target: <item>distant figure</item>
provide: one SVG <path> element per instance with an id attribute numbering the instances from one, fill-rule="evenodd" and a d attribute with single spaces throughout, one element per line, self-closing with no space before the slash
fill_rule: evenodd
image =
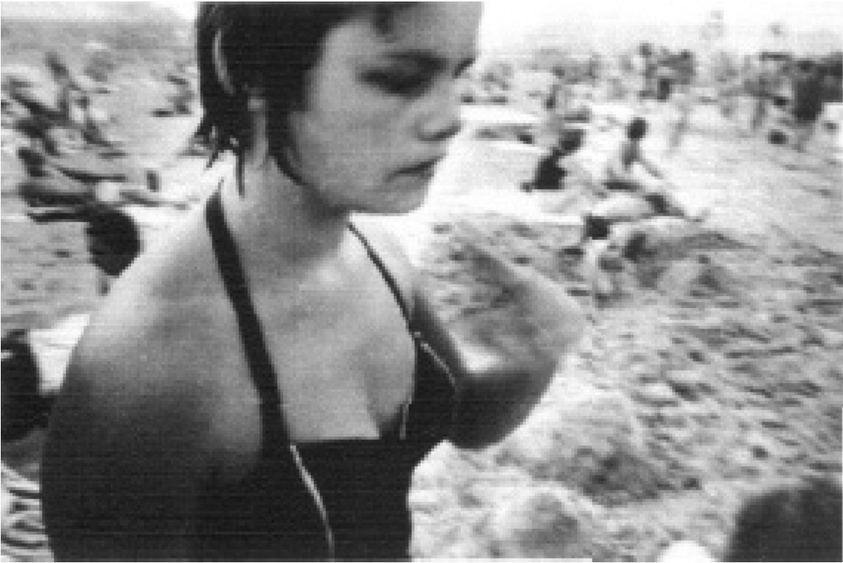
<path id="1" fill-rule="evenodd" d="M 645 157 L 642 146 L 642 142 L 647 133 L 648 125 L 645 119 L 636 116 L 628 125 L 626 131 L 626 137 L 608 160 L 605 167 L 605 183 L 609 190 L 640 192 L 645 190 L 645 186 L 633 173 L 633 168 L 636 163 L 641 165 L 649 174 L 659 179 L 663 179 L 663 173 L 657 166 Z"/>
<path id="2" fill-rule="evenodd" d="M 841 542 L 843 512 L 841 508 L 841 488 L 839 483 L 828 479 L 810 478 L 798 487 L 783 487 L 772 490 L 752 499 L 744 505 L 737 516 L 736 526 L 725 559 L 727 561 L 843 561 L 843 548 Z"/>
<path id="3" fill-rule="evenodd" d="M 673 57 L 667 49 L 662 49 L 656 64 L 655 74 L 656 88 L 656 97 L 659 102 L 667 102 L 671 97 L 675 80 L 676 73 L 672 61 Z"/>
<path id="4" fill-rule="evenodd" d="M 17 152 L 18 156 L 27 174 L 26 178 L 21 181 L 18 186 L 19 193 L 26 203 L 31 206 L 52 205 L 78 205 L 88 203 L 93 196 L 91 188 L 84 183 L 66 174 L 61 170 L 52 165 L 45 155 L 39 151 L 26 147 L 20 147 Z"/>
<path id="5" fill-rule="evenodd" d="M 88 144 L 109 149 L 117 149 L 120 142 L 108 135 L 104 129 L 107 118 L 102 112 L 93 107 L 91 100 L 88 94 L 83 94 L 79 97 L 78 104 L 82 114 L 80 128 L 83 138 Z"/>
<path id="6" fill-rule="evenodd" d="M 586 76 L 590 85 L 593 88 L 597 87 L 602 77 L 603 71 L 603 61 L 601 56 L 598 52 L 592 51 L 586 64 Z"/>
<path id="7" fill-rule="evenodd" d="M 73 122 L 74 97 L 75 93 L 84 93 L 84 91 L 73 77 L 64 59 L 56 51 L 49 51 L 45 56 L 45 63 L 50 72 L 53 79 L 58 87 L 56 103 L 62 122 L 60 125 L 68 124 Z"/>
<path id="8" fill-rule="evenodd" d="M 541 123 L 536 134 L 536 145 L 549 149 L 559 144 L 559 140 L 564 130 L 564 114 L 566 107 L 566 93 L 559 83 L 555 83 L 543 103 L 544 115 Z M 560 96 L 562 101 L 560 109 Z"/>
<path id="9" fill-rule="evenodd" d="M 643 118 L 637 117 L 631 121 L 627 128 L 627 135 L 618 148 L 611 156 L 606 164 L 604 184 L 610 196 L 596 203 L 585 219 L 585 238 L 606 238 L 609 233 L 609 226 L 615 222 L 633 221 L 655 215 L 669 215 L 685 218 L 696 222 L 704 219 L 707 213 L 703 212 L 692 216 L 664 189 L 664 185 L 669 185 L 662 170 L 645 156 L 642 146 L 642 141 L 647 131 L 647 123 Z M 659 181 L 657 185 L 638 179 L 634 173 L 635 164 L 640 164 L 650 175 Z"/>
<path id="10" fill-rule="evenodd" d="M 818 119 L 823 110 L 823 104 L 822 95 L 823 87 L 821 74 L 814 62 L 808 59 L 804 59 L 797 62 L 793 85 L 793 110 L 795 139 L 794 148 L 800 152 L 804 152 L 807 144 L 813 136 Z"/>
<path id="11" fill-rule="evenodd" d="M 690 51 L 684 50 L 673 60 L 674 72 L 674 90 L 672 98 L 675 113 L 668 141 L 668 152 L 674 152 L 678 149 L 683 137 L 690 127 L 690 117 L 693 110 L 693 98 L 692 86 L 696 73 L 694 57 Z"/>
<path id="12" fill-rule="evenodd" d="M 714 72 L 715 84 L 717 92 L 717 100 L 721 115 L 727 119 L 733 119 L 737 108 L 738 102 L 737 96 L 739 92 L 740 73 L 737 65 L 733 57 L 729 53 L 721 52 L 716 57 L 714 64 Z"/>
<path id="13" fill-rule="evenodd" d="M 562 189 L 564 179 L 566 172 L 559 162 L 564 155 L 562 148 L 557 145 L 553 146 L 548 154 L 540 159 L 536 168 L 534 179 L 530 182 L 522 184 L 523 191 L 542 190 L 557 190 Z"/>
<path id="14" fill-rule="evenodd" d="M 656 91 L 656 71 L 657 67 L 653 45 L 646 42 L 640 45 L 637 53 L 633 57 L 633 64 L 635 73 L 639 75 L 638 93 L 638 101 L 641 106 L 646 108 L 646 101 L 655 97 Z"/>
<path id="15" fill-rule="evenodd" d="M 765 52 L 760 55 L 758 70 L 751 83 L 755 102 L 752 117 L 750 121 L 750 131 L 754 133 L 760 131 L 766 122 L 769 113 L 770 105 L 780 86 L 780 73 L 779 64 L 771 54 Z"/>

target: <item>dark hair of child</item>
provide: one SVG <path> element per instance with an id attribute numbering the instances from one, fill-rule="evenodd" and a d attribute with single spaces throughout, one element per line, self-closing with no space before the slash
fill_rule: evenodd
<path id="1" fill-rule="evenodd" d="M 627 128 L 627 137 L 631 140 L 639 140 L 643 138 L 646 134 L 647 130 L 647 122 L 643 118 L 637 117 L 630 122 Z"/>
<path id="2" fill-rule="evenodd" d="M 746 503 L 737 516 L 736 525 L 725 559 L 727 561 L 843 561 L 843 549 L 840 544 L 843 533 L 841 502 L 841 488 L 839 483 L 826 478 L 810 478 L 797 487 L 781 487 L 757 496 Z"/>

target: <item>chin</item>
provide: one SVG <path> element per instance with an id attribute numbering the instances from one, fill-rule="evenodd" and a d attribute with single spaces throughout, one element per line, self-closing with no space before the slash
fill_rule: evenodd
<path id="1" fill-rule="evenodd" d="M 366 213 L 388 215 L 394 215 L 405 214 L 416 210 L 424 204 L 427 198 L 430 184 L 429 180 L 411 185 L 406 184 L 400 185 L 391 184 L 371 191 L 372 196 L 357 210 Z"/>
<path id="2" fill-rule="evenodd" d="M 405 214 L 419 209 L 427 200 L 429 184 L 427 183 L 414 191 L 405 191 L 396 195 L 394 199 L 385 201 L 384 207 L 390 208 L 383 213 L 392 214 Z"/>
<path id="3" fill-rule="evenodd" d="M 422 206 L 425 201 L 425 195 L 417 198 L 407 198 L 400 200 L 376 202 L 361 208 L 358 211 L 365 213 L 381 215 L 400 215 L 409 213 L 416 210 Z"/>

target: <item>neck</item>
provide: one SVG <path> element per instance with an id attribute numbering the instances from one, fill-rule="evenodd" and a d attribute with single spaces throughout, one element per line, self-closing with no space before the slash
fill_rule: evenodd
<path id="1" fill-rule="evenodd" d="M 228 180 L 222 190 L 222 199 L 228 224 L 240 251 L 242 259 L 251 276 L 269 276 L 277 278 L 280 274 L 290 274 L 311 268 L 336 255 L 346 233 L 349 212 L 328 208 L 311 187 L 301 185 L 281 172 L 272 158 L 255 159 L 247 157 L 244 162 L 242 180 L 242 196 L 235 179 Z"/>

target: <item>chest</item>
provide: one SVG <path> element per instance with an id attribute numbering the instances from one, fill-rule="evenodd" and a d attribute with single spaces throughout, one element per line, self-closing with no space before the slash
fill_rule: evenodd
<path id="1" fill-rule="evenodd" d="M 414 343 L 395 297 L 380 276 L 364 276 L 333 286 L 329 292 L 323 287 L 305 286 L 254 293 L 252 298 L 259 317 L 259 335 L 266 353 L 270 373 L 256 374 L 254 357 L 261 347 L 246 343 L 236 323 L 226 330 L 236 344 L 229 352 L 225 373 L 220 373 L 221 392 L 217 394 L 219 407 L 214 416 L 213 432 L 227 472 L 241 473 L 257 455 L 262 443 L 259 401 L 276 400 L 271 396 L 261 396 L 254 378 L 267 376 L 275 381 L 289 439 L 298 443 L 361 438 L 376 438 L 399 423 L 405 406 L 413 393 L 415 358 Z"/>
<path id="2" fill-rule="evenodd" d="M 273 311 L 268 296 L 255 298 L 259 303 L 264 300 L 267 327 L 265 338 L 291 432 L 303 440 L 345 437 L 373 437 L 390 424 L 412 391 L 414 360 L 413 342 L 405 320 L 394 298 L 387 288 L 375 285 L 351 287 L 324 296 L 304 289 L 298 300 L 291 300 L 292 305 Z M 345 431 L 352 436 L 340 436 Z"/>

